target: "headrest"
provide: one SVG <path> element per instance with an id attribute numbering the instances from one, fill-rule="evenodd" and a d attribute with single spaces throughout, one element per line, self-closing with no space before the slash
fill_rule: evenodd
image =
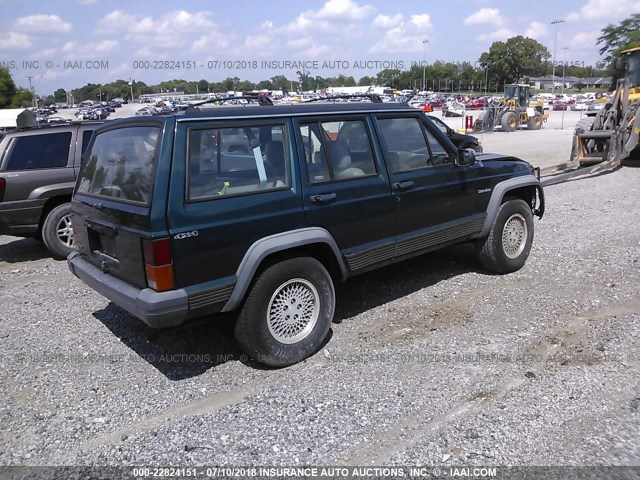
<path id="1" fill-rule="evenodd" d="M 330 155 L 334 170 L 345 170 L 351 166 L 351 158 L 349 150 L 347 146 L 344 142 L 339 141 L 329 142 L 330 148 Z"/>
<path id="2" fill-rule="evenodd" d="M 279 162 L 284 160 L 284 147 L 282 141 L 271 141 L 266 143 L 265 148 L 265 154 L 268 160 L 274 163 L 274 161 Z"/>

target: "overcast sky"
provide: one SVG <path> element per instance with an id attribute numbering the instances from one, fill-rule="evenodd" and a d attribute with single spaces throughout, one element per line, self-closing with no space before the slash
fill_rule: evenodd
<path id="1" fill-rule="evenodd" d="M 319 61 L 318 70 L 311 70 L 311 75 L 334 76 L 343 73 L 359 77 L 374 74 L 382 68 L 371 61 L 402 62 L 407 68 L 412 61 L 474 61 L 496 41 L 520 34 L 535 38 L 553 53 L 556 27 L 550 23 L 557 18 L 566 22 L 557 25 L 556 60 L 588 65 L 599 60 L 595 41 L 603 27 L 640 11 L 640 0 L 540 0 L 529 2 L 500 0 L 386 0 L 222 1 L 72 0 L 47 1 L 23 0 L 0 0 L 0 65 L 9 66 L 14 79 L 19 86 L 29 86 L 29 75 L 38 94 L 47 94 L 58 88 L 72 89 L 88 83 L 107 83 L 119 78 L 140 80 L 150 84 L 173 78 L 218 81 L 230 76 L 255 81 L 281 74 L 295 80 L 295 70 L 262 70 L 264 60 L 288 60 Z M 341 61 L 346 68 L 321 69 L 323 61 Z M 233 68 L 215 62 L 231 59 Z M 93 68 L 87 68 L 87 61 L 97 61 Z M 168 60 L 167 64 L 157 64 L 156 60 Z M 23 62 L 32 62 L 29 70 Z"/>

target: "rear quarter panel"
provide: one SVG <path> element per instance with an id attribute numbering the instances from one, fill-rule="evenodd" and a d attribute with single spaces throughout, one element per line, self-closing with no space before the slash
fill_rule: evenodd
<path id="1" fill-rule="evenodd" d="M 235 274 L 248 248 L 256 241 L 267 236 L 305 226 L 300 187 L 300 174 L 290 120 L 274 119 L 278 123 L 286 123 L 288 129 L 287 144 L 291 166 L 291 188 L 252 194 L 187 202 L 187 174 L 188 128 L 201 128 L 215 125 L 217 121 L 203 120 L 177 122 L 172 165 L 167 194 L 167 215 L 169 232 L 172 238 L 171 246 L 173 253 L 176 288 L 208 283 L 212 285 L 235 281 Z"/>

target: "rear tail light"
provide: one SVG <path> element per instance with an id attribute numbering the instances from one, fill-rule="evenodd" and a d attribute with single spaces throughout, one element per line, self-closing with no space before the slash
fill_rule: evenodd
<path id="1" fill-rule="evenodd" d="M 143 246 L 146 276 L 149 287 L 159 292 L 171 290 L 175 288 L 174 279 L 173 264 L 169 238 L 153 239 L 143 239 Z"/>
<path id="2" fill-rule="evenodd" d="M 3 199 L 6 185 L 6 181 L 4 178 L 0 178 L 0 203 Z"/>

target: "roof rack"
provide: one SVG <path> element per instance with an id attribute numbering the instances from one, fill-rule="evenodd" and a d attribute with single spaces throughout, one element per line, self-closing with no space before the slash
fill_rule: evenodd
<path id="1" fill-rule="evenodd" d="M 206 100 L 189 105 L 185 111 L 187 113 L 194 111 L 198 106 L 206 104 L 237 100 L 257 100 L 260 106 L 270 106 L 274 104 L 270 97 L 263 95 L 257 96 L 243 95 L 245 96 L 227 97 L 223 97 L 212 99 Z"/>
<path id="2" fill-rule="evenodd" d="M 105 120 L 72 120 L 70 119 L 63 122 L 53 123 L 40 123 L 36 125 L 29 125 L 12 129 L 11 131 L 22 131 L 40 129 L 48 128 L 65 127 L 77 125 L 96 124 L 100 124 L 105 123 Z"/>
<path id="3" fill-rule="evenodd" d="M 351 98 L 369 98 L 372 103 L 383 103 L 381 97 L 377 94 L 347 94 L 345 95 L 337 95 L 325 97 L 319 97 L 303 101 L 302 103 L 316 102 L 320 101 L 340 99 Z"/>

